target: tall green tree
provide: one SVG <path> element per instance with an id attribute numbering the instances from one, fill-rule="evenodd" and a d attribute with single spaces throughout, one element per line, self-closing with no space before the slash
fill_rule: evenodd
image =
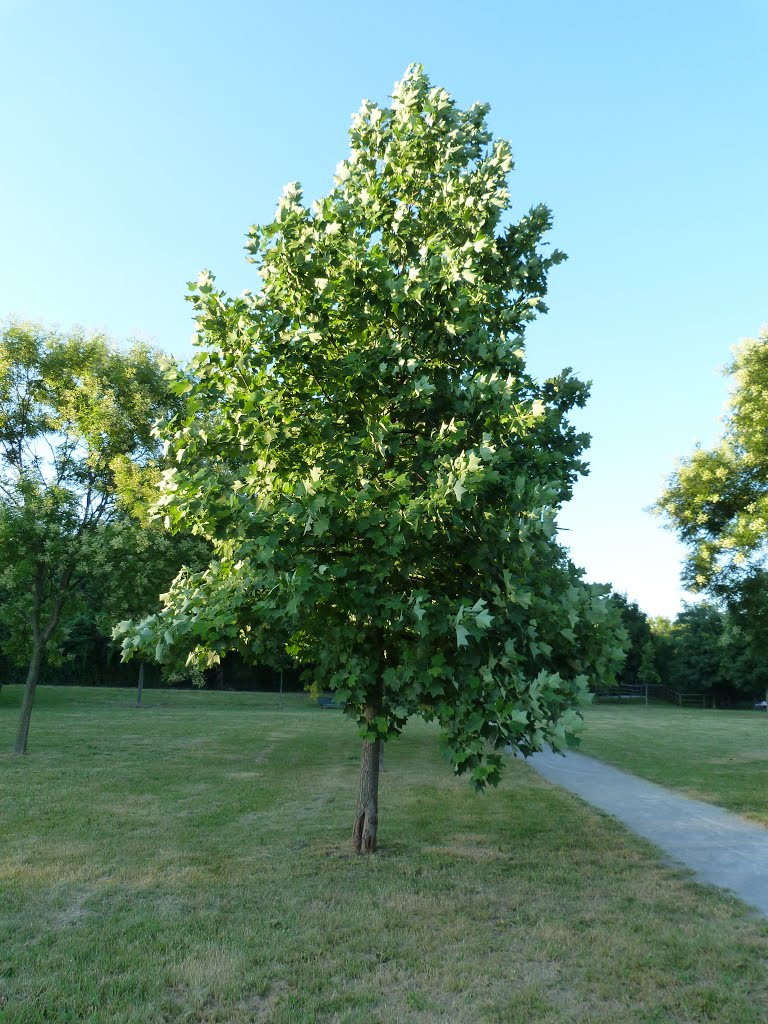
<path id="1" fill-rule="evenodd" d="M 768 552 L 768 401 L 768 332 L 764 330 L 757 339 L 748 339 L 733 348 L 734 358 L 724 371 L 731 380 L 731 394 L 724 419 L 722 439 L 711 449 L 698 448 L 679 463 L 656 506 L 689 550 L 684 575 L 686 583 L 694 591 L 705 592 L 728 606 L 753 654 L 768 662 L 768 630 L 765 613 L 768 603 L 765 565 Z"/>
<path id="2" fill-rule="evenodd" d="M 266 659 L 277 644 L 310 653 L 317 686 L 331 688 L 362 733 L 360 784 L 353 832 L 355 850 L 374 851 L 377 842 L 379 748 L 415 714 L 440 723 L 455 772 L 468 772 L 477 788 L 498 782 L 506 746 L 526 756 L 548 742 L 561 749 L 580 723 L 575 706 L 586 699 L 590 677 L 610 675 L 620 654 L 603 588 L 585 586 L 556 539 L 555 513 L 571 492 L 588 438 L 569 425 L 568 414 L 585 403 L 588 388 L 567 371 L 539 383 L 526 370 L 522 334 L 544 306 L 547 271 L 565 257 L 540 247 L 551 218 L 545 206 L 534 207 L 516 223 L 504 223 L 511 204 L 507 178 L 513 164 L 509 144 L 490 135 L 484 103 L 461 111 L 443 88 L 432 87 L 421 66 L 412 66 L 393 90 L 391 107 L 365 101 L 350 130 L 351 154 L 339 164 L 331 193 L 308 207 L 297 182 L 285 187 L 273 223 L 251 229 L 247 248 L 262 277 L 259 291 L 229 299 L 204 271 L 190 296 L 197 311 L 199 353 L 174 385 L 187 404 L 165 434 L 176 467 L 167 474 L 162 502 L 172 527 L 194 527 L 214 544 L 216 558 L 205 572 L 179 577 L 161 614 L 132 626 L 124 642 L 125 655 L 152 650 L 160 660 L 180 644 L 192 647 L 192 658 L 208 665 L 232 648 Z"/>
<path id="3" fill-rule="evenodd" d="M 66 609 L 80 589 L 98 555 L 107 528 L 126 513 L 126 505 L 136 501 L 159 445 L 151 430 L 155 421 L 168 413 L 171 396 L 156 355 L 142 344 L 121 353 L 103 336 L 74 331 L 63 335 L 31 323 L 7 322 L 0 333 L 0 585 L 5 597 L 2 615 L 7 632 L 28 641 L 28 669 L 15 747 L 18 755 L 27 751 L 30 719 L 42 662 Z"/>
<path id="4" fill-rule="evenodd" d="M 724 632 L 726 655 L 723 670 L 725 675 L 731 682 L 732 689 L 742 696 L 748 694 L 755 697 L 761 694 L 768 695 L 768 572 L 754 564 L 747 567 L 734 578 L 733 574 L 727 574 L 724 580 L 718 580 L 716 591 L 726 609 Z"/>
<path id="5" fill-rule="evenodd" d="M 669 635 L 671 642 L 671 656 L 667 664 L 668 684 L 680 691 L 708 692 L 716 703 L 728 702 L 757 694 L 765 676 L 747 638 L 732 613 L 708 601 L 702 601 L 694 604 L 687 605 L 677 617 Z"/>
<path id="6" fill-rule="evenodd" d="M 687 580 L 696 589 L 704 590 L 763 566 L 768 545 L 768 403 L 765 399 L 768 389 L 768 332 L 763 331 L 758 339 L 749 339 L 734 347 L 734 357 L 724 373 L 732 379 L 731 395 L 723 422 L 723 437 L 713 449 L 698 448 L 678 465 L 657 505 L 689 549 Z"/>
<path id="7" fill-rule="evenodd" d="M 669 685 L 681 692 L 710 692 L 716 697 L 722 697 L 729 686 L 723 674 L 724 639 L 724 616 L 721 610 L 706 601 L 686 606 L 675 620 L 674 629 L 671 634 L 673 641 L 673 654 L 669 667 Z"/>

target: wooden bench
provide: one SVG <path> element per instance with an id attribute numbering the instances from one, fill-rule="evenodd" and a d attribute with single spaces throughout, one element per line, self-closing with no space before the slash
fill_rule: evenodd
<path id="1" fill-rule="evenodd" d="M 340 709 L 344 706 L 336 702 L 333 696 L 329 695 L 323 695 L 318 698 L 318 704 L 321 709 Z"/>

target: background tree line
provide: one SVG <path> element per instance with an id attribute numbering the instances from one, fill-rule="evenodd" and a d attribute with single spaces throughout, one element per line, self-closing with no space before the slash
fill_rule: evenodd
<path id="1" fill-rule="evenodd" d="M 179 403 L 166 380 L 167 358 L 139 343 L 122 350 L 102 335 L 48 330 L 36 324 L 10 320 L 0 329 L 0 682 L 24 682 L 31 701 L 37 682 L 135 686 L 138 667 L 123 664 L 110 636 L 117 620 L 150 616 L 182 567 L 202 568 L 211 556 L 209 543 L 189 531 L 170 534 L 149 514 L 165 459 L 155 428 L 173 414 Z M 235 656 L 202 678 L 181 664 L 146 665 L 144 684 L 150 686 L 170 682 L 245 687 L 278 686 L 279 675 L 269 669 L 254 672 Z M 285 684 L 296 685 L 295 673 L 288 673 Z"/>
<path id="2" fill-rule="evenodd" d="M 719 707 L 749 702 L 762 697 L 768 684 L 768 667 L 755 638 L 756 631 L 738 606 L 724 606 L 708 601 L 687 605 L 673 620 L 663 617 L 649 617 L 623 594 L 612 594 L 611 600 L 619 610 L 629 641 L 626 662 L 618 677 L 619 684 L 661 684 L 679 692 L 708 694 Z"/>
<path id="3" fill-rule="evenodd" d="M 183 565 L 199 570 L 209 562 L 210 544 L 192 533 L 169 533 L 146 516 L 163 463 L 159 443 L 152 439 L 153 423 L 171 417 L 179 404 L 163 371 L 164 356 L 138 346 L 121 355 L 104 337 L 48 332 L 36 325 L 9 322 L 4 328 L 0 356 L 0 442 L 4 466 L 0 520 L 0 683 L 24 683 L 34 645 L 32 617 L 37 599 L 40 612 L 51 614 L 57 593 L 67 592 L 40 660 L 38 679 L 48 684 L 135 686 L 137 665 L 123 662 L 111 634 L 116 621 L 151 615 Z M 722 490 L 724 474 L 706 473 L 714 454 L 698 451 L 671 480 L 661 511 L 689 517 L 693 556 L 686 573 L 690 588 L 708 591 L 712 599 L 688 606 L 673 620 L 651 617 L 622 594 L 611 595 L 630 641 L 619 683 L 660 683 L 678 691 L 707 693 L 719 704 L 745 703 L 764 693 L 768 684 L 768 628 L 768 576 L 756 562 L 732 564 L 716 575 L 712 570 L 716 525 L 702 522 L 702 506 L 725 515 L 723 499 L 713 502 L 701 481 L 715 478 Z M 301 689 L 300 669 L 250 665 L 236 650 L 224 656 L 220 664 L 199 675 L 182 665 L 147 663 L 143 682 L 146 687 L 174 684 L 239 689 Z M 763 371 L 765 340 L 747 344 L 752 377 Z M 47 564 L 46 592 L 35 597 L 35 574 Z M 103 508 L 82 501 L 97 482 Z M 76 553 L 74 585 L 61 580 Z M 97 380 L 90 403 L 83 400 L 84 386 Z M 132 445 L 144 448 L 132 462 L 125 458 Z M 710 560 L 706 574 L 702 572 L 703 551 Z M 71 496 L 78 493 L 82 502 L 73 510 Z M 131 397 L 138 381 L 142 399 Z"/>

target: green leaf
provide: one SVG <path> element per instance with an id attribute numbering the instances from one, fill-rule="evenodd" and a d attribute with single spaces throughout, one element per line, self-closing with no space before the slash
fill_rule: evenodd
<path id="1" fill-rule="evenodd" d="M 315 522 L 312 531 L 314 535 L 321 536 L 329 529 L 329 519 L 326 517 L 319 517 Z"/>

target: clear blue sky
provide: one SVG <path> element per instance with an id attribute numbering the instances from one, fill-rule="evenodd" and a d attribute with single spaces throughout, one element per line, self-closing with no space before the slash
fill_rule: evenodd
<path id="1" fill-rule="evenodd" d="M 511 181 L 517 215 L 541 200 L 553 208 L 556 227 L 551 237 L 571 258 L 551 275 L 550 314 L 528 332 L 532 368 L 543 375 L 567 365 L 594 382 L 592 399 L 580 423 L 592 433 L 591 471 L 561 519 L 572 554 L 592 579 L 611 582 L 652 614 L 674 614 L 680 605 L 678 544 L 647 512 L 678 456 L 715 439 L 726 386 L 717 372 L 740 337 L 755 335 L 768 318 L 768 147 L 765 58 L 768 41 L 768 0 L 601 2 L 491 0 L 387 3 L 161 0 L 120 3 L 101 0 L 0 0 L 0 313 L 104 329 L 119 340 L 139 335 L 180 356 L 188 355 L 192 325 L 184 285 L 208 266 L 231 293 L 255 284 L 253 269 L 243 261 L 242 243 L 248 225 L 270 218 L 284 182 L 300 179 L 308 199 L 327 192 L 336 163 L 346 154 L 349 118 L 365 96 L 382 102 L 410 62 L 418 61 L 464 105 L 487 99 L 495 133 L 511 140 L 517 165 Z"/>

